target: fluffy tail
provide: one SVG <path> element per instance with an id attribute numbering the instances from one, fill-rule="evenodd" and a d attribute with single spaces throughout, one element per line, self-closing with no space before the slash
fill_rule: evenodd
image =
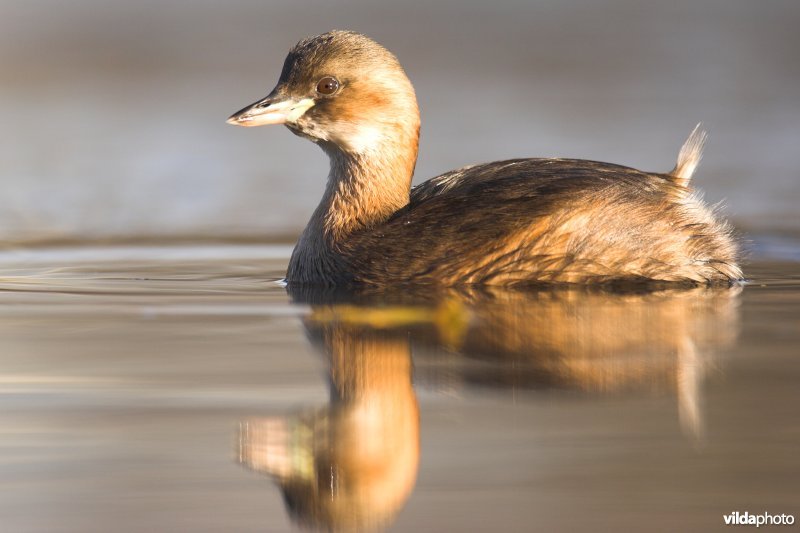
<path id="1" fill-rule="evenodd" d="M 683 145 L 679 153 L 676 166 L 670 173 L 674 178 L 677 184 L 683 187 L 687 187 L 702 157 L 703 148 L 707 138 L 707 133 L 702 127 L 702 123 L 698 123 L 689 136 Z"/>

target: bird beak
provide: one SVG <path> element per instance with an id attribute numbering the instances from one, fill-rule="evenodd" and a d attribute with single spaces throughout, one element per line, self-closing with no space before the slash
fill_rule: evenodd
<path id="1" fill-rule="evenodd" d="M 227 120 L 228 124 L 240 126 L 251 127 L 266 125 L 293 123 L 315 104 L 314 99 L 306 98 L 298 100 L 276 94 L 274 90 L 270 95 L 254 103 L 235 113 Z"/>

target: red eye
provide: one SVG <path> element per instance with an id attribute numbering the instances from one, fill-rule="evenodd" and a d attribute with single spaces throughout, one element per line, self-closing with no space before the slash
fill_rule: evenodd
<path id="1" fill-rule="evenodd" d="M 326 95 L 330 95 L 334 93 L 338 90 L 340 86 L 339 81 L 335 78 L 327 76 L 321 79 L 318 83 L 316 89 L 319 94 Z"/>

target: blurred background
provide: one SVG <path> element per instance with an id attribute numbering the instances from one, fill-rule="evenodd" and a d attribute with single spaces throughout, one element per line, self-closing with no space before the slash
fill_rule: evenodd
<path id="1" fill-rule="evenodd" d="M 526 156 L 560 156 L 601 160 L 657 171 L 669 170 L 686 135 L 701 120 L 712 134 L 696 181 L 711 202 L 726 200 L 726 212 L 748 235 L 791 236 L 800 229 L 796 206 L 800 195 L 800 31 L 800 4 L 794 0 L 725 0 L 646 3 L 631 0 L 579 1 L 407 2 L 328 1 L 92 0 L 0 0 L 0 181 L 0 240 L 19 243 L 109 239 L 205 238 L 291 239 L 304 225 L 321 194 L 328 166 L 322 151 L 281 128 L 246 130 L 225 125 L 228 114 L 265 95 L 276 82 L 286 52 L 298 39 L 334 28 L 357 30 L 371 36 L 396 53 L 416 87 L 423 115 L 421 149 L 415 182 L 470 163 Z"/>

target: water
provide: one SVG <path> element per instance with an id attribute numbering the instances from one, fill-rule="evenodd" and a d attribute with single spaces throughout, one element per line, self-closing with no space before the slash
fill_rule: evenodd
<path id="1" fill-rule="evenodd" d="M 224 245 L 212 246 L 85 247 L 7 250 L 0 255 L 0 368 L 0 484 L 2 531 L 284 531 L 303 523 L 319 530 L 354 527 L 394 531 L 665 530 L 706 531 L 724 528 L 722 515 L 738 511 L 798 514 L 800 422 L 798 411 L 800 368 L 800 279 L 798 263 L 762 256 L 748 267 L 749 284 L 731 289 L 618 294 L 578 291 L 509 292 L 500 290 L 414 295 L 289 295 L 278 282 L 288 258 L 289 246 Z"/>

